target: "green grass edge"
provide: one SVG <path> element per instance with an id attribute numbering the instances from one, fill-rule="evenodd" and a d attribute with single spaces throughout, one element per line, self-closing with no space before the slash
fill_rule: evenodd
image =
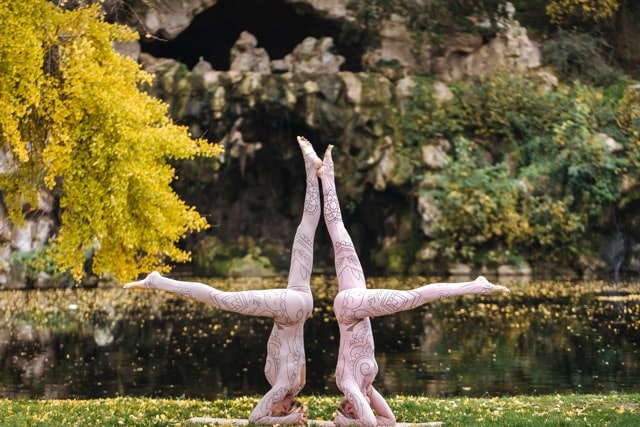
<path id="1" fill-rule="evenodd" d="M 533 396 L 517 396 L 482 398 L 459 397 L 441 398 L 418 396 L 394 396 L 387 399 L 399 422 L 417 423 L 439 421 L 445 426 L 630 426 L 640 426 L 640 393 L 608 393 L 604 394 L 564 394 Z M 194 425 L 187 422 L 191 417 L 238 418 L 247 418 L 260 396 L 227 399 L 206 400 L 202 399 L 171 398 L 123 397 L 81 400 L 66 399 L 58 400 L 12 399 L 0 399 L 0 423 L 3 427 L 86 426 L 181 426 Z M 339 396 L 303 396 L 299 398 L 309 406 L 309 420 L 331 420 L 336 406 L 340 400 Z"/>

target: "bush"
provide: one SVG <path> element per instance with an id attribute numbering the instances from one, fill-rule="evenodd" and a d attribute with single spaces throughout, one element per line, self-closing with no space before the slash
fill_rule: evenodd
<path id="1" fill-rule="evenodd" d="M 548 133 L 560 112 L 568 108 L 569 99 L 561 92 L 547 90 L 542 81 L 535 77 L 529 78 L 509 73 L 500 73 L 495 75 L 482 77 L 476 82 L 467 83 L 458 88 L 456 92 L 462 115 L 459 119 L 465 132 L 484 145 L 484 148 L 496 156 L 500 156 L 508 148 L 512 149 L 533 136 Z"/>
<path id="2" fill-rule="evenodd" d="M 600 52 L 611 47 L 603 39 L 597 38 L 589 34 L 572 31 L 560 31 L 556 36 L 545 44 L 543 48 L 543 62 L 553 67 L 563 79 L 572 80 L 577 79 L 584 83 L 588 83 L 600 86 L 604 86 L 613 82 L 617 77 L 616 71 L 608 65 Z"/>
<path id="3" fill-rule="evenodd" d="M 591 23 L 605 21 L 614 17 L 620 5 L 618 0 L 549 0 L 546 7 L 546 12 L 552 22 L 557 24 L 586 23 Z"/>
<path id="4" fill-rule="evenodd" d="M 432 184 L 424 186 L 435 199 L 441 213 L 431 246 L 448 260 L 460 260 L 476 264 L 515 262 L 525 260 L 570 267 L 577 261 L 581 251 L 597 240 L 586 230 L 598 232 L 611 221 L 621 197 L 620 189 L 623 174 L 634 167 L 637 149 L 632 147 L 619 156 L 607 145 L 604 129 L 615 130 L 623 145 L 628 143 L 624 132 L 633 136 L 634 125 L 628 125 L 623 129 L 615 122 L 634 123 L 635 113 L 621 99 L 634 104 L 616 88 L 605 97 L 601 91 L 578 84 L 549 89 L 536 80 L 512 75 L 496 75 L 460 85 L 455 90 L 456 98 L 448 102 L 445 113 L 438 109 L 424 88 L 418 88 L 412 105 L 403 121 L 405 134 L 419 141 L 420 130 L 424 130 L 423 139 L 442 133 L 447 124 L 451 124 L 454 146 L 451 162 L 436 179 L 427 171 L 418 177 Z M 628 114 L 621 116 L 620 108 Z M 454 119 L 446 113 L 455 113 Z"/>

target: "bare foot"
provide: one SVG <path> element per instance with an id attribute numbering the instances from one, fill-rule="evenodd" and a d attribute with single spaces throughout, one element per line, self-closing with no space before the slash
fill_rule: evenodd
<path id="1" fill-rule="evenodd" d="M 313 149 L 312 145 L 308 139 L 302 136 L 297 136 L 297 140 L 303 154 L 304 157 L 308 154 L 314 153 L 314 149 Z"/>
<path id="2" fill-rule="evenodd" d="M 313 162 L 314 166 L 316 169 L 318 176 L 320 176 L 319 171 L 322 166 L 322 160 L 318 157 L 313 148 L 312 144 L 305 137 L 301 136 L 297 136 L 297 140 L 302 152 L 304 157 L 309 155 L 314 157 Z"/>
<path id="3" fill-rule="evenodd" d="M 322 163 L 322 165 L 318 170 L 318 177 L 322 177 L 323 174 L 325 169 L 325 165 L 331 169 L 332 171 L 333 167 L 333 161 L 331 156 L 332 148 L 333 150 L 333 145 L 329 144 L 327 147 L 324 154 L 324 159 Z"/>
<path id="4" fill-rule="evenodd" d="M 331 159 L 331 153 L 334 146 L 330 144 L 331 145 L 328 145 L 325 151 L 324 155 L 325 159 Z"/>
<path id="5" fill-rule="evenodd" d="M 155 271 L 151 273 L 146 277 L 142 280 L 133 282 L 126 283 L 123 287 L 125 289 L 153 289 L 153 283 L 154 279 L 161 276 L 159 272 Z"/>
<path id="6" fill-rule="evenodd" d="M 483 292 L 486 293 L 496 292 L 497 291 L 509 293 L 510 291 L 509 289 L 504 286 L 498 285 L 493 284 L 487 280 L 484 276 L 479 276 L 473 281 L 478 284 L 483 285 Z"/>

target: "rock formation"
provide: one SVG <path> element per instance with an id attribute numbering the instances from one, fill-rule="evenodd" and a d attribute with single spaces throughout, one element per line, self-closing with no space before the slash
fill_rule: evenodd
<path id="1" fill-rule="evenodd" d="M 291 14 L 291 28 L 283 27 L 280 34 L 264 33 L 261 28 L 242 30 L 223 51 L 205 52 L 216 38 L 193 41 L 204 53 L 190 64 L 163 54 L 150 55 L 150 40 L 158 40 L 154 52 L 185 35 L 195 21 L 223 6 L 238 20 L 251 13 L 250 2 L 222 0 L 184 0 L 180 2 L 144 1 L 135 4 L 135 12 L 120 20 L 139 30 L 143 40 L 137 45 L 117 46 L 122 52 L 137 58 L 145 69 L 156 76 L 152 93 L 169 103 L 173 119 L 188 126 L 193 134 L 224 145 L 226 149 L 216 165 L 195 160 L 182 167 L 177 189 L 181 196 L 208 217 L 213 227 L 205 236 L 188 236 L 184 246 L 194 251 L 194 268 L 202 274 L 270 274 L 287 270 L 290 244 L 303 201 L 304 177 L 294 136 L 300 134 L 308 136 L 320 153 L 329 143 L 334 144 L 337 176 L 344 210 L 353 237 L 368 271 L 386 273 L 441 273 L 427 242 L 439 213 L 429 196 L 414 196 L 402 146 L 395 138 L 393 122 L 411 99 L 416 75 L 435 74 L 433 89 L 436 99 L 448 99 L 452 94 L 446 83 L 493 72 L 498 66 L 519 72 L 540 66 L 540 51 L 514 17 L 512 8 L 492 27 L 478 19 L 476 25 L 493 34 L 489 37 L 458 30 L 444 34 L 439 49 L 424 35 L 418 44 L 406 17 L 393 12 L 379 22 L 379 45 L 354 48 L 339 30 L 356 19 L 346 0 L 279 0 L 272 4 Z M 7 261 L 16 252 L 30 251 L 46 242 L 54 224 L 49 206 L 45 203 L 40 216 L 29 219 L 24 227 L 6 226 L 1 235 L 6 245 L 0 272 L 0 287 L 21 287 L 16 271 Z M 436 173 L 443 168 L 452 145 L 448 140 L 437 139 L 419 148 L 425 169 Z M 319 232 L 317 268 L 331 267 L 331 250 L 328 239 Z M 291 43 L 290 35 L 298 40 L 286 54 L 274 55 L 279 37 L 281 44 Z M 297 18 L 317 24 L 306 36 L 299 25 L 292 34 Z M 227 56 L 229 68 L 216 69 L 212 57 Z M 415 245 L 412 256 L 405 256 L 408 241 Z"/>

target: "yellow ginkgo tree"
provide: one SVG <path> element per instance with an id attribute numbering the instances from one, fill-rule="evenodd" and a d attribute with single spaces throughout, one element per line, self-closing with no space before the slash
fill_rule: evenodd
<path id="1" fill-rule="evenodd" d="M 46 0 L 0 1 L 0 150 L 0 193 L 10 221 L 20 223 L 31 208 L 36 207 L 38 195 L 43 191 L 53 194 L 60 203 L 60 226 L 50 242 L 50 255 L 60 271 L 70 271 L 75 278 L 80 278 L 87 249 L 94 250 L 92 270 L 97 274 L 109 272 L 121 281 L 155 269 L 167 271 L 168 262 L 185 262 L 190 255 L 178 247 L 179 242 L 187 233 L 207 228 L 207 221 L 170 188 L 176 173 L 170 161 L 201 156 L 213 157 L 222 150 L 219 146 L 190 136 L 186 128 L 173 123 L 169 117 L 167 105 L 147 94 L 142 88 L 151 81 L 152 76 L 142 70 L 136 61 L 113 50 L 114 41 L 135 41 L 137 34 L 125 26 L 111 24 L 102 19 L 98 6 L 65 11 Z"/>
<path id="2" fill-rule="evenodd" d="M 620 0 L 548 0 L 546 7 L 546 12 L 552 23 L 560 24 L 576 20 L 583 23 L 590 23 L 606 21 L 613 18 L 620 7 Z"/>

